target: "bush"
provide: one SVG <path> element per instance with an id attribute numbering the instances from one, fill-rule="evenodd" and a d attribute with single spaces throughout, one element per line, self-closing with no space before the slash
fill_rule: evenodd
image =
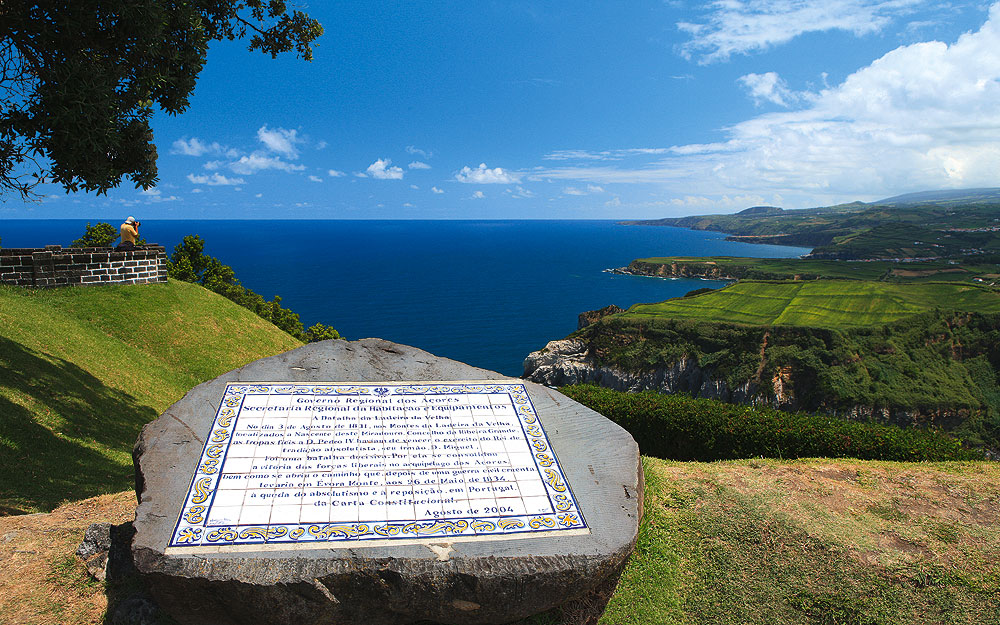
<path id="1" fill-rule="evenodd" d="M 683 297 L 686 298 L 693 297 L 702 294 L 714 291 L 715 289 L 707 287 L 703 287 L 705 288 L 700 288 L 692 290 L 684 294 Z"/>
<path id="2" fill-rule="evenodd" d="M 896 426 L 850 421 L 838 418 L 786 412 L 653 392 L 626 393 L 591 385 L 576 385 L 560 388 L 562 393 L 598 412 L 625 428 L 636 439 L 643 454 L 667 459 L 705 461 L 759 457 L 786 458 L 819 457 L 906 461 L 983 460 L 983 452 L 963 448 L 959 441 L 935 430 L 906 429 Z"/>
<path id="3" fill-rule="evenodd" d="M 68 247 L 73 248 L 100 247 L 111 247 L 114 240 L 118 238 L 119 232 L 110 223 L 104 222 L 100 222 L 92 226 L 89 221 L 86 226 L 84 235 L 80 238 L 73 241 Z"/>

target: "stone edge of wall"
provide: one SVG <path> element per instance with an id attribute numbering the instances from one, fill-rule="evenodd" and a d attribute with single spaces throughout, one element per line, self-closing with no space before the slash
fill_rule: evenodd
<path id="1" fill-rule="evenodd" d="M 63 248 L 57 245 L 40 248 L 0 248 L 0 284 L 42 288 L 83 285 L 163 283 L 167 281 L 166 249 L 160 245 L 147 245 L 131 251 L 116 251 L 112 248 Z"/>

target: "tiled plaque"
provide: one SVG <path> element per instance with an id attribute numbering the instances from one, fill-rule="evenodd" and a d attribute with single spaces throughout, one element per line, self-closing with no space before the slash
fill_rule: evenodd
<path id="1" fill-rule="evenodd" d="M 362 546 L 406 541 L 495 539 L 588 533 L 587 525 L 522 383 L 484 382 L 423 382 L 386 384 L 350 383 L 295 384 L 229 383 L 169 545 L 169 551 L 181 552 Z"/>

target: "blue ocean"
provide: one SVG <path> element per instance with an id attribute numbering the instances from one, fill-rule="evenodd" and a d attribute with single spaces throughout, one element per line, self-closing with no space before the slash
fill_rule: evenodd
<path id="1" fill-rule="evenodd" d="M 521 220 L 513 221 L 379 221 L 143 220 L 141 234 L 148 241 L 165 245 L 169 253 L 186 234 L 199 234 L 206 242 L 206 253 L 233 267 L 242 283 L 267 298 L 280 294 L 283 305 L 298 313 L 306 326 L 319 322 L 334 326 L 346 338 L 380 337 L 509 375 L 520 375 L 525 355 L 575 330 L 579 313 L 613 304 L 623 307 L 636 303 L 662 301 L 697 288 L 722 286 L 721 281 L 671 280 L 604 273 L 605 269 L 625 266 L 634 258 L 683 255 L 710 256 L 794 257 L 809 252 L 806 248 L 761 245 L 724 241 L 724 234 L 664 227 L 624 226 L 612 221 Z M 5 220 L 0 223 L 0 243 L 6 247 L 39 247 L 49 244 L 66 245 L 83 234 L 87 219 L 73 220 Z"/>

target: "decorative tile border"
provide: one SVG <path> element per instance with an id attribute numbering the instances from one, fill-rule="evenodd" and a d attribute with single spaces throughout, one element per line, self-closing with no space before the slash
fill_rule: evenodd
<path id="1" fill-rule="evenodd" d="M 352 547 L 393 542 L 423 542 L 435 538 L 496 539 L 590 532 L 523 384 L 484 382 L 424 382 L 416 383 L 228 384 L 168 547 L 179 552 L 215 551 L 253 545 L 270 548 L 321 547 L 320 543 L 352 543 Z M 333 509 L 343 503 L 359 510 L 356 521 Z M 416 510 L 441 504 L 441 513 L 430 518 Z M 384 510 L 380 499 L 377 490 L 385 489 Z M 322 504 L 328 490 L 331 501 Z"/>

